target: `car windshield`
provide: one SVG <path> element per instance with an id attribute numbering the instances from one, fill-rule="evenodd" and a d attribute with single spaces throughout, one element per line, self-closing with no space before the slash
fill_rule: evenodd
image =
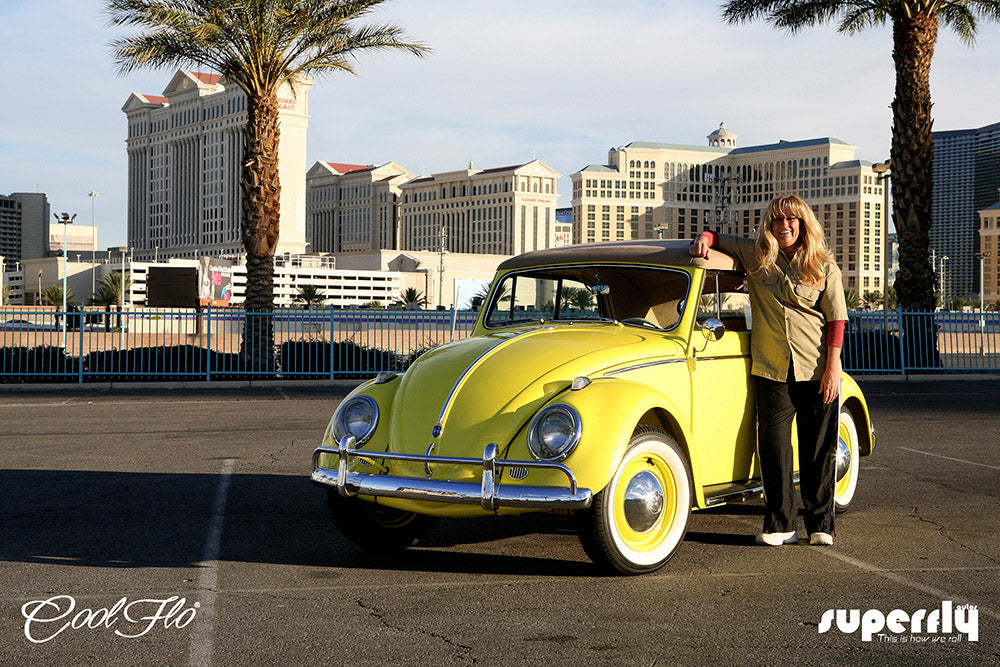
<path id="1" fill-rule="evenodd" d="M 563 320 L 616 320 L 626 324 L 667 330 L 677 325 L 686 303 L 690 282 L 689 275 L 682 270 L 653 267 L 589 264 L 584 266 L 566 266 L 528 270 L 507 274 L 493 290 L 485 320 L 486 326 L 492 328 L 531 322 Z"/>

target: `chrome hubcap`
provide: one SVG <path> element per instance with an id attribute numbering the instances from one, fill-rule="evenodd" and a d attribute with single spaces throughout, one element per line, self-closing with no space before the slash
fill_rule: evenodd
<path id="1" fill-rule="evenodd" d="M 641 471 L 629 481 L 625 491 L 624 504 L 624 515 L 630 527 L 637 532 L 644 532 L 648 530 L 656 523 L 663 511 L 664 499 L 663 489 L 657 477 L 648 471 Z"/>
<path id="2" fill-rule="evenodd" d="M 837 482 L 843 479 L 850 469 L 851 465 L 851 452 L 847 442 L 843 438 L 839 438 L 838 443 L 836 457 L 836 476 Z"/>

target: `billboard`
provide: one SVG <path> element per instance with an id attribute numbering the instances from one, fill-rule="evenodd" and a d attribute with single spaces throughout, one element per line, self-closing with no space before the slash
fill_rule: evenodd
<path id="1" fill-rule="evenodd" d="M 222 306 L 229 305 L 232 297 L 232 286 L 233 266 L 231 260 L 207 257 L 201 257 L 199 261 L 198 274 L 198 294 L 199 302 L 203 305 Z"/>

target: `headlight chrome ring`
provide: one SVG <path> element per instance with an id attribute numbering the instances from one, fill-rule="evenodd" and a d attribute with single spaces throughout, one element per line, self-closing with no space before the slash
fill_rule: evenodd
<path id="1" fill-rule="evenodd" d="M 353 435 L 358 445 L 364 443 L 374 431 L 378 422 L 378 407 L 376 403 L 371 397 L 364 395 L 358 395 L 347 400 L 338 407 L 334 417 L 334 437 L 338 443 L 345 435 Z"/>
<path id="2" fill-rule="evenodd" d="M 533 457 L 541 461 L 557 462 L 566 459 L 573 451 L 579 442 L 582 434 L 582 423 L 579 414 L 570 406 L 563 404 L 553 404 L 540 410 L 530 424 L 528 434 L 528 448 Z"/>

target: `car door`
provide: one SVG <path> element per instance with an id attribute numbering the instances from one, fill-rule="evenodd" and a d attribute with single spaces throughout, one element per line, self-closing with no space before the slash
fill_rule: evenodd
<path id="1" fill-rule="evenodd" d="M 707 271 L 698 303 L 697 323 L 692 333 L 691 355 L 692 399 L 692 431 L 705 486 L 745 481 L 757 475 L 755 414 L 750 352 L 750 328 L 753 323 L 742 273 L 732 272 Z M 721 322 L 725 328 L 719 337 L 710 328 L 710 320 Z"/>

